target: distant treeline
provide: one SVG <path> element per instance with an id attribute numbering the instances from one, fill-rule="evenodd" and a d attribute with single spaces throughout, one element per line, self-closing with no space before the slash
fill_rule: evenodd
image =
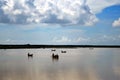
<path id="1" fill-rule="evenodd" d="M 120 48 L 120 45 L 34 45 L 26 44 L 24 45 L 0 45 L 0 49 L 18 49 L 31 48 L 80 48 L 78 47 L 83 48 Z"/>

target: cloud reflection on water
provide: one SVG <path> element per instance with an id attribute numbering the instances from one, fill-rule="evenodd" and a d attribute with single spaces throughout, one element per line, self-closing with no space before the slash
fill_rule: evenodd
<path id="1" fill-rule="evenodd" d="M 52 58 L 51 57 L 51 53 L 49 49 L 44 49 L 22 50 L 11 50 L 1 51 L 0 49 L 1 53 L 0 54 L 5 54 L 0 56 L 0 80 L 120 80 L 120 58 L 119 60 L 120 54 L 119 55 L 120 51 L 119 49 L 98 49 L 90 50 L 86 48 L 82 48 L 78 49 L 67 49 L 66 48 L 67 52 L 66 54 L 60 54 L 61 49 L 59 49 L 55 52 L 59 54 L 60 59 L 56 61 L 53 62 Z M 32 59 L 28 60 L 27 56 L 27 52 L 29 52 L 34 54 L 34 56 Z"/>

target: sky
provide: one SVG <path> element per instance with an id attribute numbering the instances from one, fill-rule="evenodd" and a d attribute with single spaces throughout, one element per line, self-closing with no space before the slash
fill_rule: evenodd
<path id="1" fill-rule="evenodd" d="M 38 44 L 65 45 L 120 45 L 120 0 L 0 0 L 0 44 Z"/>

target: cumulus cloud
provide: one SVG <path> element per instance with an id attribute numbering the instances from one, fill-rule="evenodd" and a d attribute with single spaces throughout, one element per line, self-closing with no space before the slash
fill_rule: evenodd
<path id="1" fill-rule="evenodd" d="M 113 27 L 120 27 L 120 18 L 117 20 L 116 20 L 112 23 Z"/>
<path id="2" fill-rule="evenodd" d="M 92 13 L 89 7 L 86 2 L 86 0 L 54 0 L 0 0 L 0 23 L 18 24 L 26 24 L 35 23 L 52 24 L 69 25 L 83 25 L 88 26 L 92 25 L 98 21 L 94 13 Z"/>
<path id="3" fill-rule="evenodd" d="M 94 14 L 100 13 L 104 8 L 108 7 L 113 5 L 120 4 L 120 0 L 96 0 L 98 1 L 94 0 L 87 0 L 87 3 L 89 7 L 92 11 Z"/>

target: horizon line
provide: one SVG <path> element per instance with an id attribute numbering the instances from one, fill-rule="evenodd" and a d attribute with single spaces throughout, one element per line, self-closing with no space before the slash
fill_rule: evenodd
<path id="1" fill-rule="evenodd" d="M 120 45 L 42 45 L 44 44 L 40 45 L 36 45 L 26 44 L 18 44 L 20 45 L 16 44 L 11 44 L 13 45 L 7 44 L 0 44 L 0 49 L 16 49 L 29 48 L 120 48 Z"/>

